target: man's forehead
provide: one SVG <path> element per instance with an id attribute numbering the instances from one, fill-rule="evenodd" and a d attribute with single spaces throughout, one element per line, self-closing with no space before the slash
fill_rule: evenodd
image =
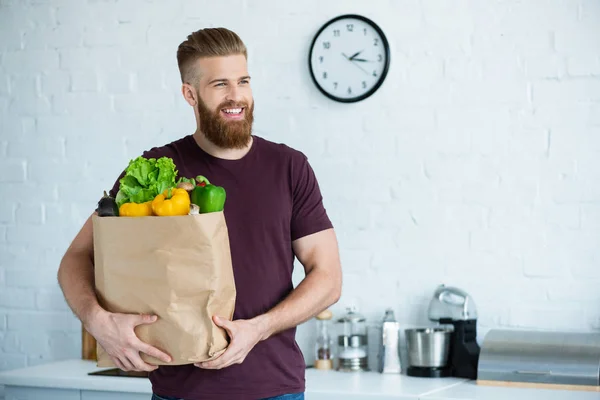
<path id="1" fill-rule="evenodd" d="M 248 75 L 247 63 L 246 58 L 242 55 L 233 55 L 231 56 L 227 56 L 207 57 L 199 59 L 197 62 L 198 71 L 202 80 L 225 79 L 238 79 Z"/>

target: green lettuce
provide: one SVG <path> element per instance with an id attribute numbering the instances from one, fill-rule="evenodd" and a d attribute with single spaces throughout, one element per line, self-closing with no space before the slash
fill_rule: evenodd
<path id="1" fill-rule="evenodd" d="M 167 157 L 162 157 L 158 159 L 139 156 L 135 159 L 130 161 L 124 175 L 120 180 L 120 187 L 115 200 L 119 207 L 123 204 L 128 202 L 143 203 L 154 199 L 158 194 L 163 192 L 168 189 L 176 186 L 175 179 L 177 175 L 176 167 L 172 159 Z"/>

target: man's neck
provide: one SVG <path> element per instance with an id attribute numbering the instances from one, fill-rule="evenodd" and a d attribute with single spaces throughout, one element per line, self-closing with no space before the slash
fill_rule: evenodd
<path id="1" fill-rule="evenodd" d="M 247 145 L 243 148 L 239 149 L 225 149 L 217 146 L 206 138 L 204 134 L 201 131 L 197 130 L 193 135 L 194 138 L 199 147 L 207 153 L 217 158 L 229 160 L 236 160 L 240 159 L 246 155 L 249 151 L 253 143 L 253 137 L 251 136 L 250 140 Z"/>

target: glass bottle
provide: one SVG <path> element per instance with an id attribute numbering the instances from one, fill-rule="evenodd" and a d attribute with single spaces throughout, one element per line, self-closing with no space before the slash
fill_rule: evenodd
<path id="1" fill-rule="evenodd" d="M 333 340 L 330 334 L 330 321 L 332 318 L 332 312 L 329 310 L 325 310 L 316 316 L 317 324 L 317 337 L 315 347 L 315 368 L 325 370 L 333 369 L 333 361 L 334 357 L 333 352 Z"/>

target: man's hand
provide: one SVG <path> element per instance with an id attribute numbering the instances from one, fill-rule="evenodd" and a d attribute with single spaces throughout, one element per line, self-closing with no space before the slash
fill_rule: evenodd
<path id="1" fill-rule="evenodd" d="M 144 362 L 140 356 L 140 351 L 165 362 L 171 362 L 171 357 L 158 349 L 140 340 L 135 333 L 134 328 L 139 325 L 152 323 L 156 321 L 157 316 L 132 314 L 110 313 L 107 312 L 97 317 L 93 324 L 90 324 L 90 332 L 119 368 L 125 371 L 152 371 L 159 367 Z"/>
<path id="2" fill-rule="evenodd" d="M 225 329 L 230 338 L 230 343 L 226 351 L 214 360 L 193 364 L 197 367 L 205 369 L 221 369 L 236 364 L 241 364 L 245 359 L 247 355 L 258 342 L 262 339 L 265 334 L 264 329 L 258 321 L 254 319 L 248 320 L 239 320 L 231 321 L 215 316 L 213 319 L 216 325 Z"/>

